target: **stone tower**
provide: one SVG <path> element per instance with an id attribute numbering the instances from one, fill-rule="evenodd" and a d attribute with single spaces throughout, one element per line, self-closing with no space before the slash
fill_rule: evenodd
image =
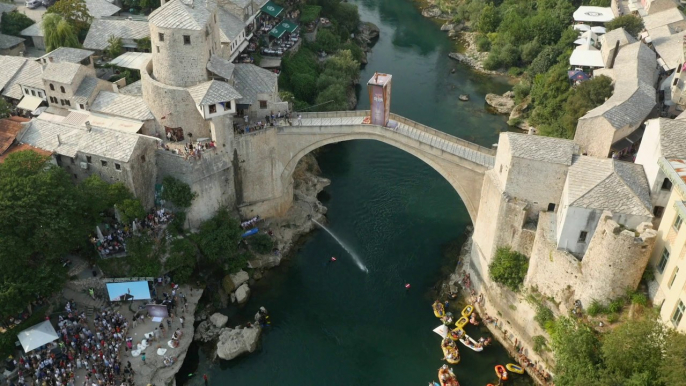
<path id="1" fill-rule="evenodd" d="M 153 77 L 158 81 L 167 85 L 179 87 L 189 87 L 209 80 L 206 65 L 209 61 L 212 54 L 219 51 L 220 47 L 219 30 L 217 26 L 216 6 L 214 2 L 207 2 L 188 0 L 171 0 L 150 14 L 149 19 L 152 49 Z"/>

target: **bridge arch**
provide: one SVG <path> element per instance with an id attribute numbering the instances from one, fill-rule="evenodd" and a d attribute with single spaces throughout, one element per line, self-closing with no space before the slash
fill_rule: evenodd
<path id="1" fill-rule="evenodd" d="M 479 202 L 474 200 L 474 195 L 469 193 L 469 187 L 464 186 L 465 181 L 461 181 L 448 171 L 446 163 L 438 161 L 431 155 L 419 153 L 412 147 L 387 137 L 371 134 L 350 134 L 348 135 L 340 135 L 314 141 L 306 145 L 291 158 L 285 166 L 281 175 L 281 182 L 283 186 L 287 186 L 293 182 L 292 175 L 298 163 L 304 156 L 321 147 L 331 144 L 356 140 L 375 140 L 389 145 L 404 151 L 419 159 L 428 165 L 450 183 L 462 200 L 468 211 L 473 222 L 475 223 Z M 477 189 L 480 191 L 481 186 Z"/>

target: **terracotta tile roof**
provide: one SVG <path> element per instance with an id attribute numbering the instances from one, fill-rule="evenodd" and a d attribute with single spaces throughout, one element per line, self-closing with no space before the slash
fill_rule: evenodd
<path id="1" fill-rule="evenodd" d="M 6 150 L 8 150 L 14 141 L 16 137 L 21 130 L 23 126 L 21 122 L 17 120 L 11 119 L 0 119 L 0 154 L 4 154 Z"/>

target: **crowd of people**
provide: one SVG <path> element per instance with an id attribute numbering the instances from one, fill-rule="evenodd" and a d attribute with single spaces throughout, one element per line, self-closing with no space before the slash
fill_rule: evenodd
<path id="1" fill-rule="evenodd" d="M 269 127 L 280 125 L 292 125 L 290 112 L 284 113 L 280 111 L 275 114 L 273 111 L 270 115 L 265 115 L 264 120 L 260 120 L 251 123 L 249 118 L 246 114 L 244 117 L 244 125 L 236 124 L 234 126 L 234 130 L 236 134 L 242 134 L 254 132 Z"/>
<path id="2" fill-rule="evenodd" d="M 126 240 L 133 236 L 134 232 L 133 226 L 116 223 L 111 228 L 108 223 L 105 226 L 105 233 L 110 232 L 106 235 L 91 235 L 90 240 L 102 258 L 115 256 L 126 253 Z M 157 229 L 160 225 L 169 223 L 173 218 L 173 213 L 163 208 L 158 210 L 154 209 L 142 219 L 135 219 L 134 221 L 137 231 L 142 231 L 148 229 Z"/>
<path id="3" fill-rule="evenodd" d="M 253 228 L 261 219 L 259 215 L 248 220 L 241 222 L 241 228 L 245 230 Z"/>
<path id="4" fill-rule="evenodd" d="M 121 364 L 120 351 L 128 329 L 128 320 L 118 312 L 104 311 L 95 314 L 90 328 L 86 314 L 77 310 L 74 303 L 68 302 L 65 308 L 66 316 L 59 316 L 57 332 L 59 336 L 59 340 L 35 350 L 14 360 L 14 364 L 19 368 L 16 386 L 29 384 L 51 386 L 98 385 L 133 385 L 133 372 L 130 362 L 125 366 Z M 85 375 L 83 380 L 76 380 L 76 372 L 84 368 Z"/>

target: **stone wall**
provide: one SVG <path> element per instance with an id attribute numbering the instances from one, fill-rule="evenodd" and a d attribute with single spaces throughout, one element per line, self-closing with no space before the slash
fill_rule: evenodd
<path id="1" fill-rule="evenodd" d="M 164 150 L 157 150 L 157 164 L 158 170 L 157 183 L 162 183 L 163 177 L 172 176 L 190 185 L 193 192 L 197 193 L 197 197 L 193 201 L 191 207 L 186 209 L 187 217 L 187 226 L 193 229 L 198 227 L 200 223 L 212 217 L 219 208 L 224 207 L 233 208 L 236 204 L 236 198 L 232 166 L 230 156 L 226 153 L 213 150 L 203 152 L 201 159 L 191 158 L 187 160 L 183 157 Z"/>
<path id="2" fill-rule="evenodd" d="M 555 227 L 555 213 L 541 213 L 539 220 L 536 237 L 530 259 L 529 269 L 525 281 L 525 287 L 533 287 L 546 296 L 551 296 L 561 303 L 563 311 L 572 306 L 574 300 L 579 299 L 585 307 L 595 300 L 605 303 L 625 294 L 627 288 L 633 289 L 637 287 L 654 246 L 656 235 L 651 223 L 642 223 L 638 230 L 638 236 L 632 231 L 623 228 L 614 220 L 608 211 L 601 216 L 597 229 L 581 262 L 567 251 L 557 249 L 554 233 Z"/>
<path id="3" fill-rule="evenodd" d="M 605 158 L 609 155 L 611 145 L 613 141 L 615 130 L 605 118 L 601 116 L 600 117 L 586 118 L 583 117 L 578 120 L 577 127 L 575 134 L 574 141 L 579 144 L 581 153 L 594 157 Z"/>

